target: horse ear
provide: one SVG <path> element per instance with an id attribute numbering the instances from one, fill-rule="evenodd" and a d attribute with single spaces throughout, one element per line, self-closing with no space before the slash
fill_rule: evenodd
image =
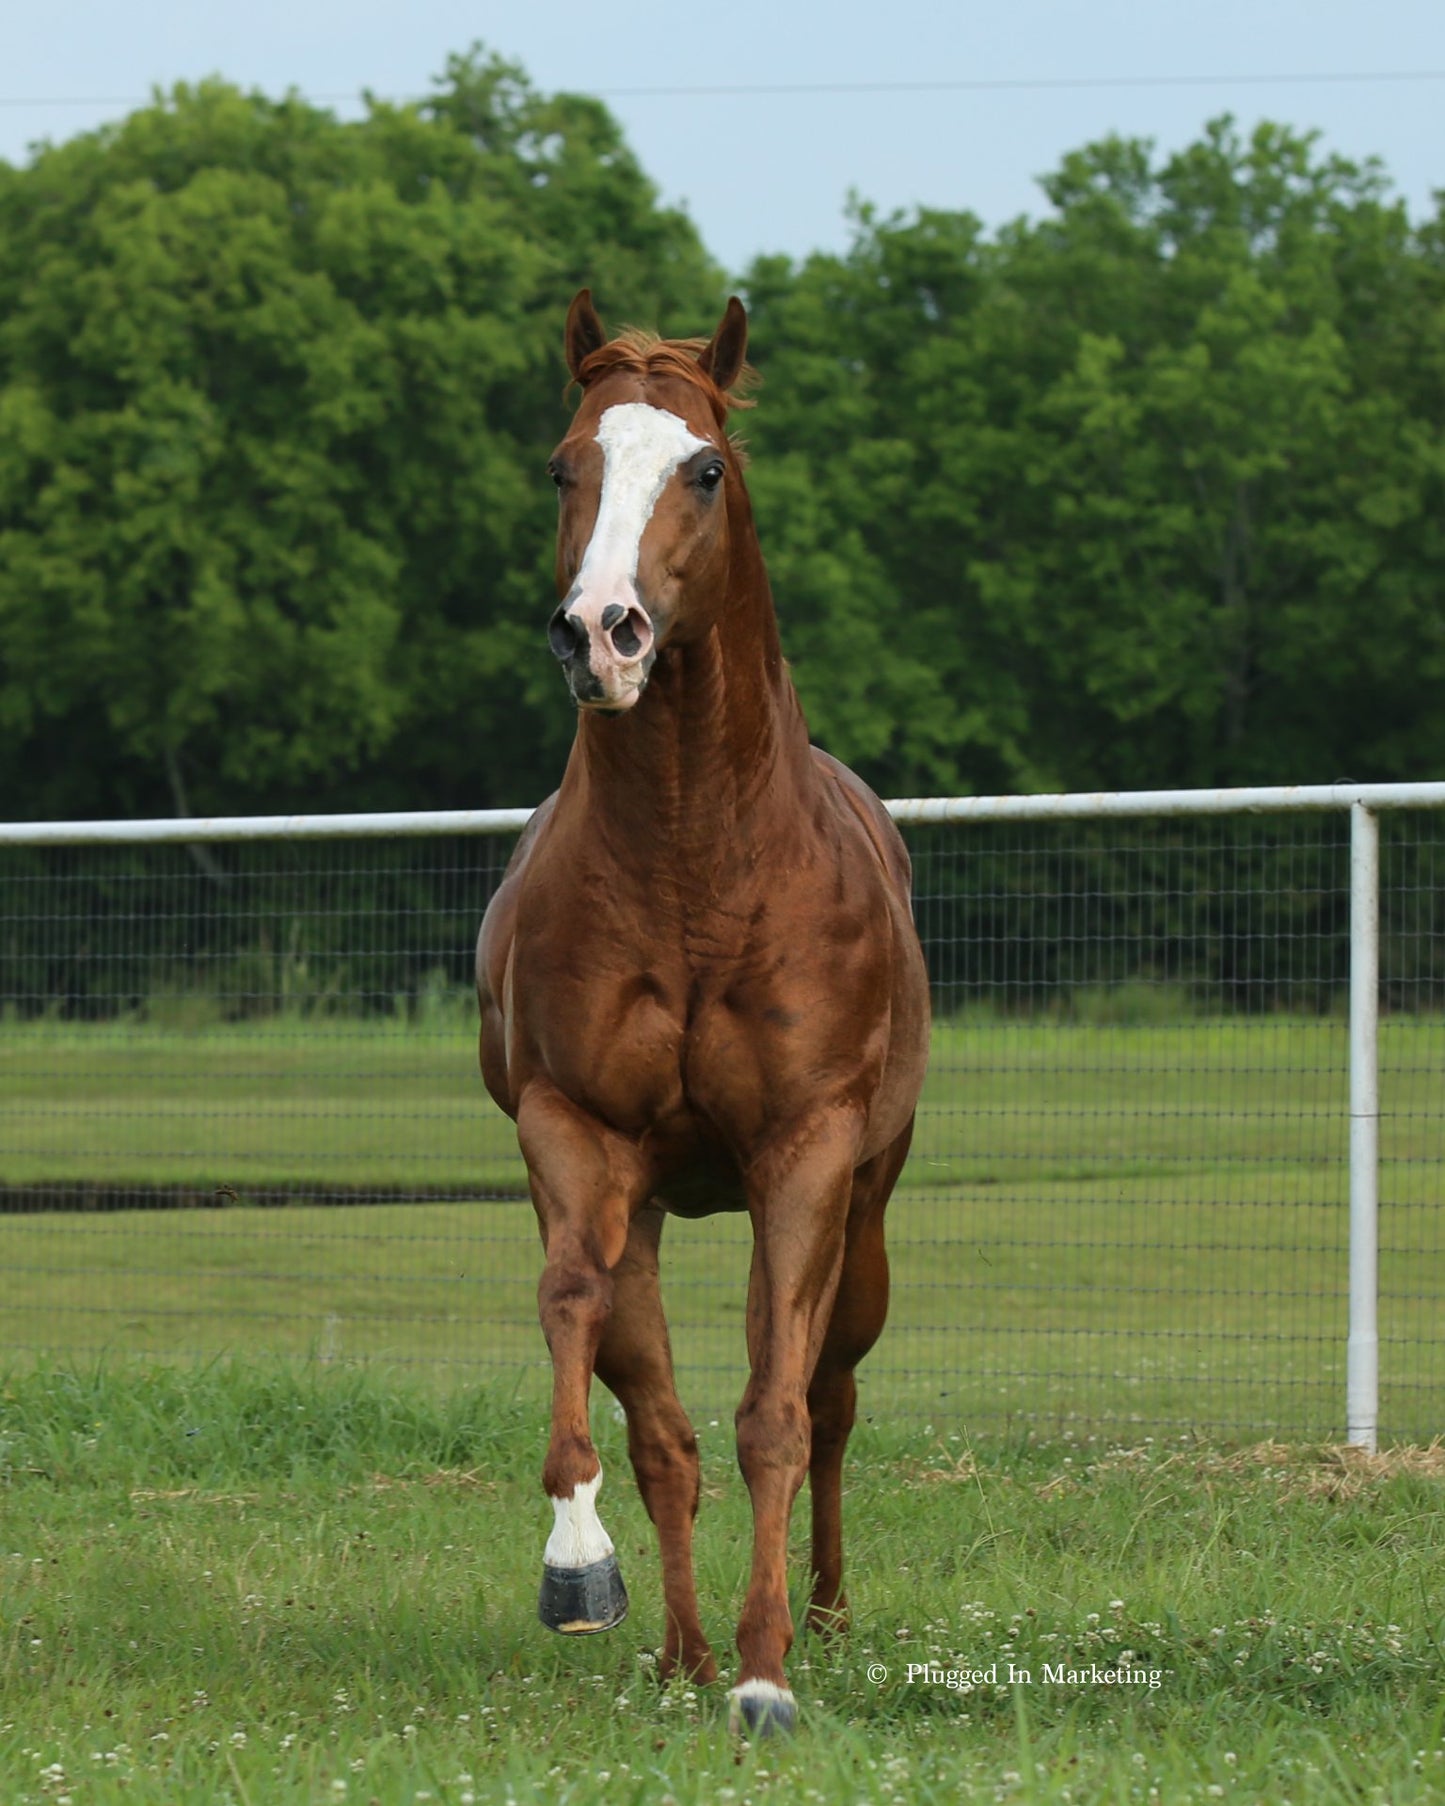
<path id="1" fill-rule="evenodd" d="M 569 308 L 565 330 L 565 348 L 567 365 L 574 380 L 581 380 L 580 372 L 583 361 L 606 342 L 606 332 L 592 302 L 590 289 L 584 287 L 574 297 Z"/>
<path id="2" fill-rule="evenodd" d="M 729 299 L 723 319 L 711 340 L 699 356 L 699 367 L 723 391 L 728 391 L 737 380 L 743 369 L 746 354 L 748 329 L 746 310 L 738 298 L 734 296 Z"/>

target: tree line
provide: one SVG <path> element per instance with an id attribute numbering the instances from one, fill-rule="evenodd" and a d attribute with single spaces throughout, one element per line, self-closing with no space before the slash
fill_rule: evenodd
<path id="1" fill-rule="evenodd" d="M 731 286 L 684 214 L 666 208 L 599 101 L 535 92 L 519 69 L 478 52 L 453 60 L 431 100 L 342 123 L 320 108 L 203 83 L 0 172 L 0 814 L 13 818 L 530 803 L 555 785 L 571 734 L 570 707 L 545 644 L 555 503 L 544 463 L 567 418 L 559 325 L 573 290 L 591 285 L 608 319 L 685 335 L 711 327 Z M 1413 224 L 1378 167 L 1322 154 L 1312 137 L 1267 124 L 1246 138 L 1225 118 L 1176 156 L 1116 138 L 1081 149 L 1044 183 L 1049 212 L 990 233 L 967 211 L 856 212 L 847 253 L 758 259 L 736 282 L 751 308 L 759 406 L 741 419 L 784 639 L 815 736 L 887 794 L 1441 777 L 1445 756 L 1445 205 Z"/>

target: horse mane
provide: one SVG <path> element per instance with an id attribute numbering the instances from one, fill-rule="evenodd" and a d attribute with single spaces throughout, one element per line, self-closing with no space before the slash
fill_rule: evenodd
<path id="1" fill-rule="evenodd" d="M 577 380 L 584 389 L 606 375 L 623 372 L 643 377 L 668 376 L 685 379 L 704 394 L 720 425 L 725 424 L 729 409 L 754 406 L 744 395 L 758 380 L 756 371 L 746 363 L 731 390 L 723 390 L 700 367 L 698 359 L 709 343 L 706 338 L 666 339 L 643 328 L 625 327 L 612 339 L 588 355 L 581 364 Z M 741 441 L 729 434 L 734 451 L 740 458 L 744 455 Z"/>

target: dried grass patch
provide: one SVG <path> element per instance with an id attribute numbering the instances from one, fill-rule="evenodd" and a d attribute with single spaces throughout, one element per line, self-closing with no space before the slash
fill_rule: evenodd
<path id="1" fill-rule="evenodd" d="M 1427 1445 L 1401 1445 L 1374 1453 L 1349 1444 L 1297 1445 L 1269 1439 L 1236 1450 L 1180 1449 L 1165 1451 L 1149 1444 L 1110 1450 L 1081 1468 L 1061 1472 L 1033 1488 L 1039 1498 L 1065 1496 L 1104 1474 L 1123 1471 L 1154 1476 L 1182 1466 L 1195 1481 L 1205 1484 L 1223 1477 L 1270 1482 L 1289 1496 L 1349 1500 L 1380 1484 L 1403 1477 L 1445 1482 L 1445 1438 L 1437 1438 Z"/>
<path id="2" fill-rule="evenodd" d="M 911 1460 L 904 1464 L 904 1484 L 908 1486 L 926 1486 L 965 1483 L 975 1480 L 979 1471 L 972 1450 L 966 1450 L 956 1456 L 950 1456 L 941 1449 L 938 1456 L 930 1461 Z"/>
<path id="3" fill-rule="evenodd" d="M 256 1493 L 207 1492 L 201 1489 L 200 1488 L 159 1489 L 137 1488 L 130 1491 L 128 1497 L 134 1503 L 188 1503 L 206 1506 L 248 1506 L 260 1504 L 262 1494 Z"/>
<path id="4" fill-rule="evenodd" d="M 495 1481 L 484 1476 L 481 1468 L 463 1469 L 442 1468 L 417 1477 L 403 1478 L 378 1472 L 372 1475 L 370 1485 L 372 1492 L 382 1492 L 406 1489 L 419 1485 L 431 1489 L 463 1490 L 495 1494 L 498 1489 Z"/>

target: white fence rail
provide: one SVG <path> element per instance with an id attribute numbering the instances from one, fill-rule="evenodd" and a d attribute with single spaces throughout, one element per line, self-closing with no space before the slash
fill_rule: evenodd
<path id="1" fill-rule="evenodd" d="M 1380 813 L 1403 810 L 1445 811 L 1445 783 L 1307 786 L 1206 791 L 901 800 L 888 806 L 900 824 L 924 827 L 1019 823 L 1145 821 L 1251 815 L 1348 814 L 1350 824 L 1349 903 L 1349 1186 L 1348 1327 L 1343 1420 L 1349 1441 L 1374 1449 L 1379 1427 L 1379 1197 Z M 23 849 L 205 845 L 249 842 L 360 841 L 511 835 L 525 825 L 530 809 L 390 814 L 310 815 L 119 822 L 15 823 L 0 825 L 0 848 Z"/>

